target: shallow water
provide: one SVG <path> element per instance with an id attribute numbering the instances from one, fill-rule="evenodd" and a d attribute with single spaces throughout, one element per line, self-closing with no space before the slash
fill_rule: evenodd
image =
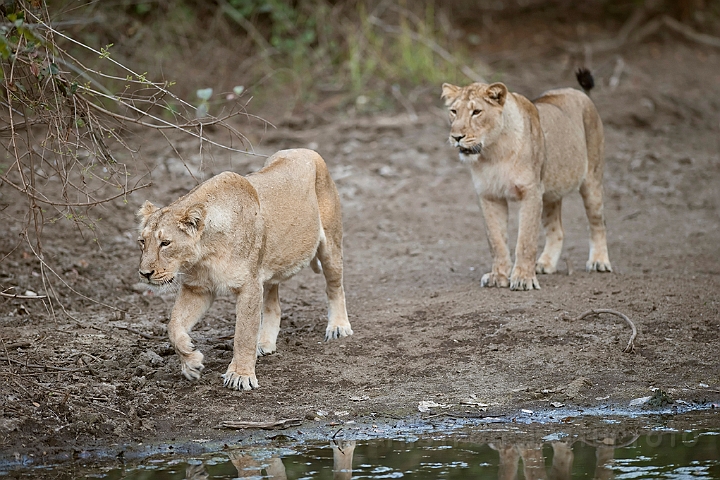
<path id="1" fill-rule="evenodd" d="M 285 479 L 381 479 L 394 478 L 439 479 L 494 478 L 512 479 L 572 478 L 629 479 L 664 478 L 720 478 L 720 432 L 712 430 L 669 431 L 663 427 L 641 435 L 630 435 L 614 438 L 599 436 L 591 438 L 555 432 L 535 440 L 531 434 L 519 443 L 516 433 L 505 438 L 500 428 L 493 431 L 498 442 L 479 443 L 472 439 L 476 433 L 472 430 L 399 439 L 341 440 L 319 443 L 306 442 L 292 446 L 273 445 L 243 449 L 229 449 L 199 456 L 166 456 L 145 459 L 141 464 L 108 466 L 101 468 L 81 466 L 9 472 L 3 472 L 10 478 L 68 478 L 145 480 L 262 478 Z M 516 443 L 504 441 L 512 436 Z"/>

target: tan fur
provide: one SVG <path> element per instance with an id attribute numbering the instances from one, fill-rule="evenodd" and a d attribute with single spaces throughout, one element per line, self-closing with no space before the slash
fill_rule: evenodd
<path id="1" fill-rule="evenodd" d="M 586 267 L 589 271 L 612 271 L 607 250 L 603 203 L 604 136 L 602 122 L 592 101 L 582 92 L 570 88 L 551 90 L 532 102 L 523 96 L 509 91 L 503 83 L 486 84 L 474 83 L 465 87 L 443 84 L 442 95 L 449 110 L 451 125 L 449 142 L 460 150 L 460 159 L 470 166 L 473 181 L 485 220 L 488 239 L 493 258 L 492 271 L 482 276 L 482 286 L 509 287 L 514 290 L 540 289 L 536 273 L 555 273 L 562 249 L 563 235 L 561 216 L 562 197 L 578 188 L 583 199 L 591 230 L 590 255 Z M 507 238 L 508 200 L 519 202 L 519 227 L 514 266 L 511 261 Z M 540 258 L 535 262 L 541 217 L 546 234 L 546 244 Z"/>
<path id="2" fill-rule="evenodd" d="M 324 272 L 329 308 L 326 340 L 353 334 L 347 317 L 343 284 L 342 228 L 339 195 L 322 158 L 310 149 L 283 150 L 269 158 L 262 170 L 246 177 L 230 172 L 224 172 L 208 180 L 168 206 L 160 209 L 146 201 L 139 211 L 141 256 L 139 272 L 142 279 L 155 286 L 178 285 L 179 291 L 168 326 L 169 339 L 180 357 L 182 374 L 190 380 L 198 379 L 203 366 L 203 355 L 193 347 L 189 332 L 210 306 L 218 293 L 231 293 L 237 298 L 233 360 L 223 377 L 225 387 L 246 390 L 258 387 L 255 371 L 256 356 L 275 352 L 281 317 L 277 285 L 313 262 L 314 270 Z"/>

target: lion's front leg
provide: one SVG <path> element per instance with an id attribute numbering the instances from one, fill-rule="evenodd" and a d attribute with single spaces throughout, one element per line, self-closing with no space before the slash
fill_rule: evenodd
<path id="1" fill-rule="evenodd" d="M 486 287 L 507 287 L 510 285 L 509 278 L 512 265 L 507 240 L 508 205 L 506 199 L 492 199 L 484 197 L 480 199 L 480 205 L 484 215 L 487 237 L 493 259 L 492 272 L 484 274 L 481 280 L 481 286 Z"/>
<path id="2" fill-rule="evenodd" d="M 259 334 L 261 323 L 261 312 L 263 300 L 263 287 L 256 278 L 240 288 L 232 290 L 237 295 L 236 310 L 236 322 L 234 342 L 233 358 L 223 378 L 225 387 L 240 390 L 250 390 L 258 387 L 255 371 Z"/>
<path id="3" fill-rule="evenodd" d="M 180 358 L 182 374 L 189 380 L 198 380 L 203 369 L 203 354 L 194 348 L 189 333 L 193 326 L 197 323 L 213 302 L 215 296 L 206 289 L 183 285 L 178 295 L 172 311 L 168 329 L 169 339 Z"/>
<path id="4" fill-rule="evenodd" d="M 535 265 L 536 261 L 540 219 L 542 208 L 542 195 L 535 189 L 527 189 L 520 203 L 518 236 L 515 254 L 516 258 L 510 279 L 510 290 L 525 290 L 540 289 L 539 283 L 537 279 Z"/>

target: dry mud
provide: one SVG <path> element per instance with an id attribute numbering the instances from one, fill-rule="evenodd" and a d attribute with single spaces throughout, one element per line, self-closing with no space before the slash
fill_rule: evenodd
<path id="1" fill-rule="evenodd" d="M 80 292 L 122 312 L 61 292 L 67 314 L 52 315 L 37 301 L 0 299 L 0 450 L 3 460 L 36 463 L 57 455 L 88 455 L 129 444 L 237 437 L 238 433 L 215 428 L 224 420 L 260 421 L 301 418 L 305 429 L 342 425 L 351 435 L 353 421 L 444 413 L 461 416 L 510 415 L 523 409 L 551 409 L 559 403 L 576 408 L 621 406 L 660 387 L 683 406 L 711 405 L 720 399 L 720 89 L 720 52 L 672 40 L 662 43 L 649 42 L 624 53 L 625 70 L 616 89 L 607 85 L 615 64 L 615 55 L 594 58 L 599 87 L 592 93 L 606 128 L 605 207 L 613 274 L 584 273 L 583 267 L 588 254 L 588 228 L 579 194 L 564 201 L 565 245 L 559 274 L 539 277 L 542 290 L 527 292 L 480 288 L 480 278 L 492 262 L 469 173 L 446 142 L 448 126 L 436 86 L 427 87 L 428 108 L 416 113 L 359 117 L 298 117 L 267 131 L 252 125 L 240 124 L 260 152 L 271 153 L 281 148 L 311 147 L 323 154 L 337 183 L 344 208 L 345 288 L 354 336 L 324 343 L 325 307 L 323 279 L 308 269 L 280 287 L 283 316 L 277 354 L 257 359 L 258 390 L 243 393 L 222 388 L 221 378 L 231 358 L 234 304 L 230 297 L 220 297 L 192 335 L 207 360 L 201 380 L 186 382 L 164 333 L 173 298 L 149 295 L 137 286 L 137 250 L 134 212 L 145 198 L 165 205 L 196 184 L 161 137 L 147 137 L 143 157 L 158 162 L 152 173 L 153 186 L 103 210 L 99 245 L 60 224 L 52 228 L 45 253 L 66 282 Z M 533 97 L 550 87 L 574 85 L 573 60 L 566 55 L 515 55 L 494 64 L 511 89 Z M 0 265 L 1 286 L 44 292 L 35 257 L 17 245 L 17 231 L 0 233 L 3 254 L 12 251 Z M 259 168 L 263 159 L 218 153 L 203 169 L 205 177 L 229 169 L 245 174 Z M 615 309 L 629 316 L 639 328 L 635 354 L 622 353 L 630 332 L 628 326 L 612 315 L 567 320 L 591 308 Z M 178 148 L 192 161 L 198 145 L 186 140 Z M 418 406 L 423 400 L 445 405 L 420 415 Z M 515 235 L 516 210 L 511 211 L 511 240 Z"/>

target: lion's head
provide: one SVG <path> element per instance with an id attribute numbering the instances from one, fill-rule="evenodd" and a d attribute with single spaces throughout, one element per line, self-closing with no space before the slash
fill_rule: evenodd
<path id="1" fill-rule="evenodd" d="M 199 261 L 199 255 L 197 247 L 199 237 L 202 233 L 204 227 L 205 207 L 201 203 L 187 207 L 176 204 L 160 209 L 147 200 L 139 210 L 137 214 L 140 219 L 138 242 L 142 251 L 139 269 L 140 278 L 155 287 L 168 287 L 179 284 L 179 277 L 182 273 L 183 267 L 191 266 Z"/>
<path id="2" fill-rule="evenodd" d="M 469 155 L 481 153 L 482 149 L 495 142 L 503 128 L 503 110 L 508 93 L 506 86 L 501 83 L 486 84 L 480 83 L 474 83 L 465 87 L 460 87 L 445 83 L 442 87 L 442 96 L 448 108 L 451 125 L 449 140 L 452 145 L 458 148 L 461 154 Z"/>

